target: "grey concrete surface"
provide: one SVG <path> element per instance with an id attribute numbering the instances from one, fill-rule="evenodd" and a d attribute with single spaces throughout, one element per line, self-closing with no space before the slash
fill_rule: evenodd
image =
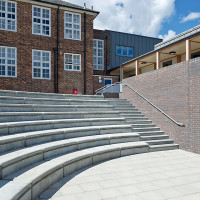
<path id="1" fill-rule="evenodd" d="M 77 172 L 65 178 L 53 185 L 47 190 L 41 194 L 39 200 L 105 200 L 103 199 L 110 200 L 200 200 L 200 155 L 180 150 L 172 150 L 170 151 L 166 151 L 147 153 L 124 157 L 101 163 Z"/>

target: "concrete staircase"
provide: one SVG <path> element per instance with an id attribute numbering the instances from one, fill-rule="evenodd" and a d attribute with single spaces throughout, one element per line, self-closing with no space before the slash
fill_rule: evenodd
<path id="1" fill-rule="evenodd" d="M 149 144 L 149 147 L 151 152 L 156 151 L 167 150 L 171 150 L 179 148 L 179 144 L 174 144 L 174 140 L 169 139 L 169 136 L 165 135 L 163 131 L 161 131 L 159 127 L 156 127 L 156 125 L 152 123 L 152 121 L 147 118 L 143 115 L 133 106 L 129 102 L 124 100 L 122 101 L 114 101 L 114 100 L 109 102 L 110 104 L 114 106 L 114 110 L 119 112 L 120 116 L 124 117 L 126 122 L 126 123 L 131 125 L 133 130 L 131 131 L 138 133 L 140 136 L 140 141 L 144 141 Z"/>
<path id="2" fill-rule="evenodd" d="M 160 150 L 177 149 L 178 145 L 174 144 L 163 132 L 129 103 L 125 100 L 113 99 L 105 99 L 100 96 L 79 96 L 56 94 L 35 93 L 8 91 L 0 91 L 0 199 L 5 200 L 34 200 L 43 192 L 53 184 L 64 177 L 84 167 L 107 160 L 134 154 Z"/>

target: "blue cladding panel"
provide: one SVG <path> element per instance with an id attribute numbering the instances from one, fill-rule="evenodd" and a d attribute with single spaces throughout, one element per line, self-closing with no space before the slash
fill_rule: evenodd
<path id="1" fill-rule="evenodd" d="M 163 40 L 154 38 L 142 36 L 131 34 L 124 33 L 111 31 L 107 31 L 110 32 L 111 48 L 110 66 L 109 66 L 108 70 L 113 69 L 119 66 L 123 63 L 134 58 L 135 58 L 148 52 L 154 50 L 154 45 L 159 43 Z M 133 55 L 132 57 L 128 56 L 118 56 L 116 52 L 117 50 L 117 46 L 121 46 L 128 47 L 133 49 Z M 122 52 L 123 54 L 123 50 L 122 48 Z"/>

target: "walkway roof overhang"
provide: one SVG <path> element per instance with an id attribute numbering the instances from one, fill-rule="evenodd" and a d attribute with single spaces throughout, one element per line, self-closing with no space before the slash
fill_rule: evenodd
<path id="1" fill-rule="evenodd" d="M 139 61 L 140 67 L 140 68 L 150 66 L 148 65 L 156 64 L 156 52 L 160 52 L 160 61 L 163 62 L 171 59 L 178 56 L 182 55 L 186 53 L 186 46 L 185 42 L 188 38 L 189 39 L 191 43 L 191 52 L 195 52 L 199 50 L 200 52 L 200 25 L 189 30 L 174 37 L 169 40 L 160 43 L 156 45 L 155 46 L 155 50 L 152 51 L 133 59 L 122 64 L 123 69 L 124 73 L 127 73 L 131 71 L 134 71 L 136 66 L 136 61 Z M 174 54 L 170 54 L 170 52 L 175 52 Z"/>

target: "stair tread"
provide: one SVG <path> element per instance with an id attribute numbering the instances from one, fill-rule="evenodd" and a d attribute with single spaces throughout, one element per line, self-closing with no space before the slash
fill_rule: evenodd
<path id="1" fill-rule="evenodd" d="M 155 145 L 151 145 L 148 147 L 153 148 L 165 147 L 172 146 L 179 146 L 179 144 L 174 143 L 172 144 L 167 144 Z"/>

